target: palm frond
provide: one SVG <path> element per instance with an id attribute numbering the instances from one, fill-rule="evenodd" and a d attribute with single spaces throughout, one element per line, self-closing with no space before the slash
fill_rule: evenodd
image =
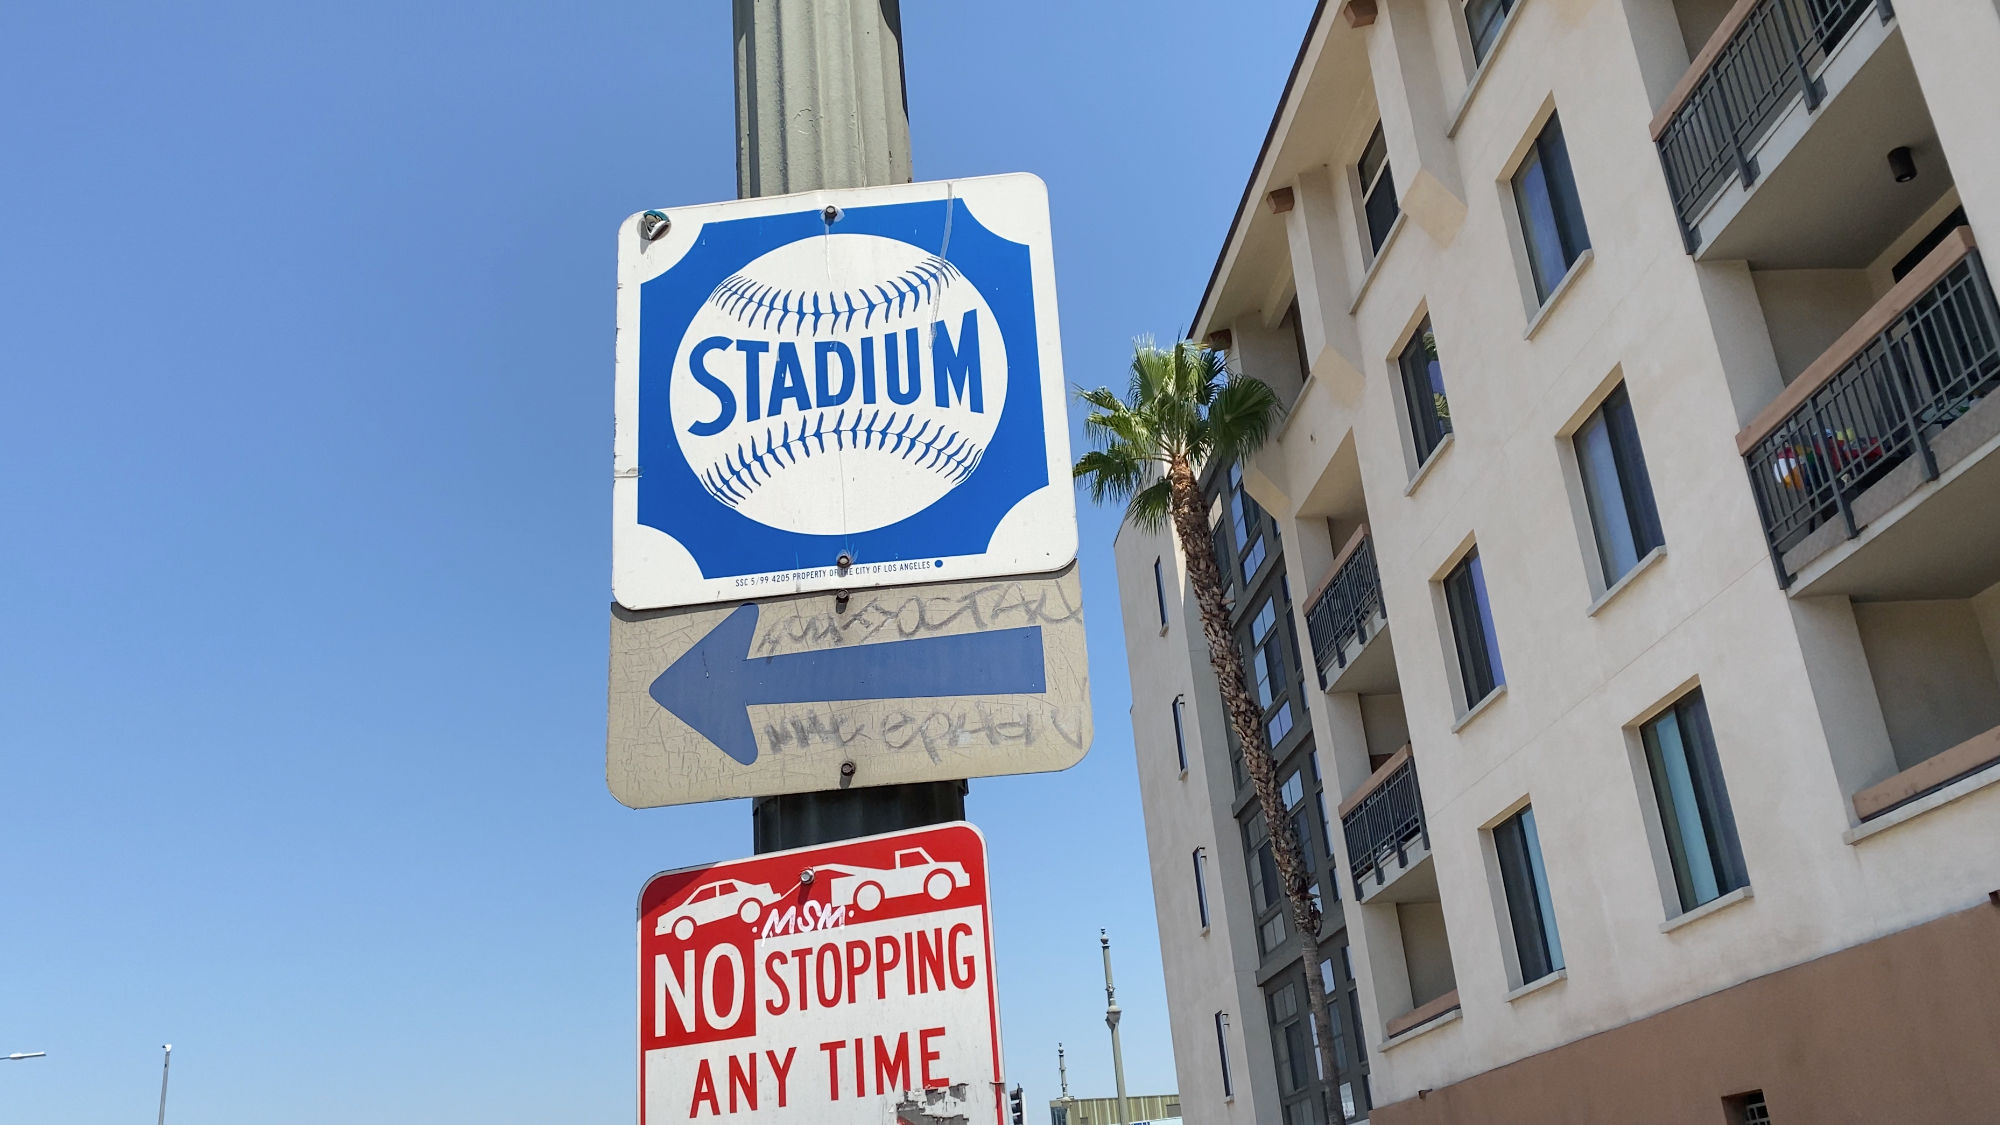
<path id="1" fill-rule="evenodd" d="M 1208 411 L 1207 453 L 1222 460 L 1237 460 L 1252 454 L 1263 445 L 1281 414 L 1281 408 L 1276 395 L 1269 386 L 1258 379 L 1245 375 L 1231 375 L 1215 394 Z"/>
<path id="2" fill-rule="evenodd" d="M 1107 388 L 1099 388 L 1092 390 L 1077 386 L 1072 389 L 1077 399 L 1102 411 L 1118 411 L 1126 408 L 1127 404 Z"/>
<path id="3" fill-rule="evenodd" d="M 1107 388 L 1075 389 L 1077 399 L 1091 408 L 1082 425 L 1093 450 L 1077 460 L 1072 473 L 1096 502 L 1128 501 L 1128 518 L 1155 527 L 1165 520 L 1170 506 L 1162 471 L 1172 462 L 1199 465 L 1213 457 L 1237 458 L 1253 452 L 1268 436 L 1279 408 L 1274 394 L 1261 381 L 1231 373 L 1224 353 L 1185 339 L 1163 348 L 1143 336 L 1135 341 L 1126 393 L 1122 398 Z"/>
<path id="4" fill-rule="evenodd" d="M 1171 513 L 1171 488 L 1163 477 L 1137 492 L 1133 493 L 1127 507 L 1127 519 L 1136 527 L 1145 532 L 1157 532 L 1168 524 Z"/>
<path id="5" fill-rule="evenodd" d="M 1158 454 L 1158 441 L 1147 416 L 1119 405 L 1111 409 L 1093 411 L 1084 418 L 1083 428 L 1087 439 L 1095 449 L 1106 449 L 1121 445 L 1129 447 L 1134 454 L 1143 458 L 1155 458 Z"/>
<path id="6" fill-rule="evenodd" d="M 1128 446 L 1114 445 L 1105 449 L 1089 451 L 1078 459 L 1072 470 L 1073 479 L 1083 483 L 1093 502 L 1101 504 L 1127 501 L 1150 488 L 1161 479 L 1158 464 L 1135 453 Z"/>

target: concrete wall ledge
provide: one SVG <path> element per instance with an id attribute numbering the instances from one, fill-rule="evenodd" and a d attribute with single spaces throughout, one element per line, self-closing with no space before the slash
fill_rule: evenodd
<path id="1" fill-rule="evenodd" d="M 1852 800 L 1858 818 L 1865 822 L 1949 785 L 1958 780 L 2000 762 L 2000 727 L 1995 727 L 1898 773 L 1884 781 L 1857 792 Z"/>
<path id="2" fill-rule="evenodd" d="M 1448 1015 L 1456 1016 L 1460 1009 L 1458 990 L 1454 989 L 1403 1015 L 1386 1022 L 1384 1048 L 1394 1045 L 1396 1041 L 1418 1028 L 1442 1019 Z"/>

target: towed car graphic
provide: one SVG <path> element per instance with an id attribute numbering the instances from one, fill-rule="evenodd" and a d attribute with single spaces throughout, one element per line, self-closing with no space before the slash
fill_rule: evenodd
<path id="1" fill-rule="evenodd" d="M 769 884 L 749 883 L 725 879 L 702 885 L 679 905 L 661 915 L 655 925 L 655 935 L 671 934 L 678 940 L 689 940 L 697 926 L 733 916 L 748 924 L 756 923 L 769 903 L 776 901 L 779 896 Z"/>
<path id="2" fill-rule="evenodd" d="M 955 890 L 970 886 L 970 877 L 963 865 L 953 861 L 936 861 L 924 848 L 908 848 L 895 852 L 894 867 L 885 869 L 838 863 L 823 864 L 815 869 L 815 874 L 831 878 L 829 906 L 852 906 L 863 913 L 874 912 L 886 899 L 924 895 L 941 902 Z"/>

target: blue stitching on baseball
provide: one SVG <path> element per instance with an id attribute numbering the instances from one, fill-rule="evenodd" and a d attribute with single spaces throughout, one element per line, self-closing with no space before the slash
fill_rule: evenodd
<path id="1" fill-rule="evenodd" d="M 984 448 L 962 434 L 936 421 L 878 408 L 863 421 L 865 410 L 855 410 L 851 422 L 844 407 L 829 426 L 822 411 L 809 431 L 803 419 L 795 435 L 789 420 L 776 428 L 765 426 L 761 450 L 754 435 L 700 475 L 709 492 L 733 508 L 777 472 L 827 449 L 829 437 L 834 449 L 883 450 L 915 465 L 948 476 L 954 484 L 963 481 L 977 467 Z"/>
<path id="2" fill-rule="evenodd" d="M 932 300 L 944 285 L 963 276 L 949 261 L 933 256 L 875 287 L 834 292 L 784 290 L 735 273 L 723 281 L 709 297 L 715 306 L 760 331 L 821 333 L 822 325 L 827 332 L 845 332 L 854 327 L 857 316 L 863 330 L 873 326 L 878 311 L 885 322 Z"/>

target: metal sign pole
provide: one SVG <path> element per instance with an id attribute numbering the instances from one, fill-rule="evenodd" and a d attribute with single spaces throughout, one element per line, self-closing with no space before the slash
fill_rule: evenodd
<path id="1" fill-rule="evenodd" d="M 734 0 L 734 38 L 739 198 L 821 189 L 899 184 L 913 181 L 901 44 L 900 0 Z M 866 787 L 759 798 L 753 804 L 753 846 L 758 854 L 963 819 L 966 782 L 948 781 Z"/>

